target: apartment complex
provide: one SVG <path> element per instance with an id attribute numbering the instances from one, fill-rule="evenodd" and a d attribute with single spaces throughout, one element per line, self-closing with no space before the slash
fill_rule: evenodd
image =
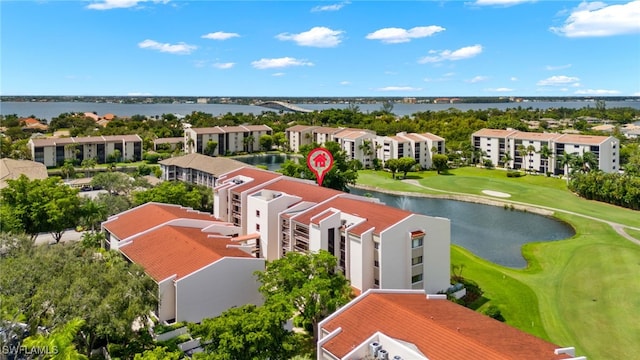
<path id="1" fill-rule="evenodd" d="M 219 176 L 230 171 L 246 166 L 247 164 L 233 159 L 222 157 L 213 157 L 196 153 L 186 155 L 168 158 L 160 161 L 159 164 L 162 171 L 162 180 L 169 181 L 178 180 L 197 185 L 202 185 L 210 187 L 215 187 Z"/>
<path id="2" fill-rule="evenodd" d="M 339 268 L 350 281 L 353 287 L 361 291 L 373 288 L 400 289 L 424 289 L 429 292 L 443 291 L 449 287 L 450 265 L 450 220 L 417 214 L 382 204 L 376 199 L 357 196 L 318 186 L 310 182 L 255 168 L 246 167 L 225 174 L 218 179 L 218 184 L 214 189 L 214 215 L 222 221 L 227 221 L 242 229 L 242 233 L 258 233 L 260 238 L 253 245 L 255 253 L 269 261 L 280 258 L 289 251 L 303 252 L 325 250 L 337 257 Z"/>
<path id="3" fill-rule="evenodd" d="M 378 136 L 371 130 L 347 128 L 338 128 L 301 125 L 296 125 L 286 129 L 285 135 L 292 151 L 299 152 L 301 146 L 316 143 L 322 145 L 328 142 L 335 142 L 339 143 L 349 159 L 359 160 L 365 168 L 372 167 L 373 159 L 378 158 L 383 162 L 404 157 L 414 158 L 419 166 L 424 169 L 432 168 L 432 158 L 435 153 L 445 154 L 445 139 L 430 133 L 398 133 L 394 136 Z"/>
<path id="4" fill-rule="evenodd" d="M 520 359 L 524 360 L 561 359 L 586 360 L 586 357 L 576 357 L 574 347 L 562 347 L 519 330 L 511 326 L 447 300 L 445 295 L 427 295 L 421 290 L 369 290 L 364 293 L 320 322 L 318 327 L 317 360 L 356 359 L 389 360 L 415 360 Z"/>
<path id="5" fill-rule="evenodd" d="M 262 304 L 262 298 L 258 290 L 259 284 L 254 275 L 254 271 L 264 271 L 266 261 L 251 254 L 251 247 L 244 246 L 247 240 L 255 241 L 256 233 L 238 237 L 240 228 L 228 223 L 220 221 L 211 215 L 176 205 L 155 203 L 151 202 L 112 216 L 102 224 L 102 230 L 106 235 L 107 247 L 120 252 L 128 260 L 141 266 L 144 270 L 157 284 L 159 304 L 155 314 L 160 321 L 172 323 L 178 321 L 199 322 L 203 319 L 217 316 L 230 308 L 252 303 L 258 305 Z"/>
<path id="6" fill-rule="evenodd" d="M 241 152 L 252 152 L 260 149 L 259 138 L 264 135 L 272 135 L 272 129 L 265 125 L 242 125 L 240 126 L 221 126 L 202 128 L 185 128 L 184 133 L 184 151 L 187 153 L 203 153 L 210 141 L 215 142 L 217 145 L 212 155 L 226 155 Z"/>
<path id="7" fill-rule="evenodd" d="M 142 139 L 137 135 L 116 135 L 110 136 L 71 137 L 63 138 L 33 138 L 29 140 L 28 145 L 31 151 L 32 159 L 43 164 L 48 167 L 59 166 L 66 160 L 75 160 L 80 162 L 83 160 L 92 158 L 96 159 L 98 163 L 105 163 L 110 155 L 115 155 L 118 150 L 120 159 L 118 161 L 130 160 L 131 161 L 140 161 L 142 158 Z"/>
<path id="8" fill-rule="evenodd" d="M 564 174 L 564 169 L 558 160 L 564 153 L 582 155 L 587 152 L 593 153 L 598 160 L 598 168 L 605 172 L 619 172 L 619 151 L 620 145 L 619 140 L 614 137 L 572 134 L 525 132 L 514 130 L 482 129 L 472 134 L 472 146 L 477 150 L 482 151 L 484 159 L 489 159 L 494 164 L 511 168 L 544 173 Z M 545 157 L 543 149 L 548 149 L 549 155 Z M 505 159 L 509 159 L 505 164 Z"/>
<path id="9" fill-rule="evenodd" d="M 394 136 L 378 137 L 377 144 L 377 157 L 385 162 L 390 159 L 398 159 L 404 157 L 414 158 L 419 166 L 424 169 L 428 169 L 433 166 L 433 154 L 444 154 L 445 150 L 445 139 L 430 133 L 421 133 L 423 134 L 401 132 Z"/>

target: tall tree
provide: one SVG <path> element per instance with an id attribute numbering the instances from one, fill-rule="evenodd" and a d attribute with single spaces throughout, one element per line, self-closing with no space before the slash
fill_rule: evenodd
<path id="1" fill-rule="evenodd" d="M 216 149 L 218 145 L 218 143 L 214 141 L 210 140 L 207 143 L 203 152 L 207 155 L 210 156 L 214 156 L 215 154 Z"/>
<path id="2" fill-rule="evenodd" d="M 205 345 L 205 354 L 196 359 L 235 359 L 239 360 L 264 359 L 288 359 L 295 355 L 300 347 L 300 337 L 284 327 L 293 314 L 289 305 L 281 302 L 274 302 L 260 306 L 249 304 L 227 310 L 217 317 L 210 319 L 205 319 L 199 324 L 190 325 L 189 329 L 192 336 L 199 337 Z"/>
<path id="3" fill-rule="evenodd" d="M 315 344 L 318 338 L 317 326 L 320 321 L 342 306 L 349 302 L 352 297 L 352 290 L 347 279 L 337 269 L 337 259 L 327 251 L 321 250 L 317 253 L 309 253 L 289 252 L 282 258 L 268 263 L 265 271 L 256 273 L 261 284 L 260 291 L 266 299 L 266 304 L 283 303 L 290 304 L 293 309 L 312 332 Z"/>
<path id="4" fill-rule="evenodd" d="M 448 166 L 448 158 L 446 155 L 442 154 L 436 154 L 433 156 L 432 163 L 433 161 L 433 166 L 437 171 L 438 175 L 442 172 L 447 170 Z"/>
<path id="5" fill-rule="evenodd" d="M 91 183 L 92 187 L 98 187 L 102 188 L 107 191 L 111 194 L 128 194 L 132 187 L 132 180 L 127 174 L 120 172 L 112 171 L 110 172 L 101 172 L 97 174 L 92 178 Z"/>
<path id="6" fill-rule="evenodd" d="M 138 191 L 133 192 L 133 197 L 134 207 L 149 202 L 159 202 L 180 205 L 207 212 L 211 212 L 213 208 L 212 191 L 209 187 L 193 185 L 178 181 L 166 181 L 148 190 Z"/>
<path id="7" fill-rule="evenodd" d="M 565 151 L 557 158 L 557 162 L 559 166 L 563 167 L 564 171 L 564 175 L 566 176 L 567 182 L 568 183 L 569 183 L 570 175 L 570 168 L 573 163 L 575 155 L 573 154 L 568 153 Z"/>
<path id="8" fill-rule="evenodd" d="M 549 159 L 553 157 L 553 153 L 546 143 L 544 146 L 543 144 L 539 152 L 540 156 L 542 160 L 544 171 L 546 174 L 549 170 Z"/>
<path id="9" fill-rule="evenodd" d="M 403 178 L 406 178 L 408 172 L 413 170 L 415 167 L 417 163 L 415 159 L 410 157 L 403 157 L 397 160 L 399 165 L 398 170 L 399 171 L 403 172 Z"/>
<path id="10" fill-rule="evenodd" d="M 51 233 L 57 243 L 59 242 L 64 232 L 70 228 L 74 228 L 77 224 L 80 213 L 80 200 L 78 196 L 78 190 L 65 185 L 58 176 L 45 179 L 38 179 L 30 180 L 24 174 L 17 179 L 7 181 L 8 186 L 0 191 L 0 206 L 4 231 L 24 232 L 35 238 L 39 233 L 46 232 Z"/>

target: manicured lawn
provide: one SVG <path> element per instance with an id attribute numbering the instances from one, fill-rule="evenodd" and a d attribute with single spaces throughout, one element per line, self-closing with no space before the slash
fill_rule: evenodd
<path id="1" fill-rule="evenodd" d="M 613 359 L 632 358 L 640 352 L 640 331 L 635 314 L 640 314 L 640 247 L 619 235 L 607 224 L 579 216 L 559 212 L 555 216 L 574 225 L 577 234 L 569 240 L 528 244 L 522 251 L 530 264 L 524 270 L 507 268 L 486 261 L 457 246 L 452 246 L 452 264 L 465 264 L 461 275 L 478 283 L 488 301 L 479 310 L 492 304 L 498 306 L 509 324 L 562 346 L 575 346 L 579 355 L 585 355 L 592 359 Z M 481 195 L 484 189 L 505 192 L 512 195 L 511 200 L 564 209 L 582 214 L 604 218 L 631 226 L 640 227 L 640 212 L 584 200 L 577 197 L 566 190 L 566 181 L 540 176 L 527 176 L 520 178 L 507 178 L 504 171 L 467 168 L 453 170 L 451 175 L 438 175 L 434 172 L 427 172 L 408 174 L 424 186 L 453 192 Z M 361 171 L 357 183 L 398 191 L 415 191 L 416 187 L 393 180 L 389 173 Z M 628 234 L 640 239 L 640 231 L 625 229 Z M 424 193 L 439 193 L 432 190 L 416 189 Z"/>

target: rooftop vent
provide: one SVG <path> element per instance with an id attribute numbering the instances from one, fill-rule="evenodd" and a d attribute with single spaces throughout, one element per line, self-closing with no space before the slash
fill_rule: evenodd
<path id="1" fill-rule="evenodd" d="M 373 357 L 375 358 L 378 354 L 378 353 L 382 348 L 381 344 L 380 344 L 377 342 L 371 342 L 369 346 L 369 354 Z"/>
<path id="2" fill-rule="evenodd" d="M 399 355 L 395 355 L 393 358 L 393 360 L 403 360 L 403 358 Z"/>
<path id="3" fill-rule="evenodd" d="M 383 349 L 380 349 L 378 352 L 377 359 L 382 360 L 387 360 L 389 359 L 389 355 L 387 350 Z"/>

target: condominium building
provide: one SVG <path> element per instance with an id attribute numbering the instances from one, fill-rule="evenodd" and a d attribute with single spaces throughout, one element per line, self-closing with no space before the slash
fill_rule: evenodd
<path id="1" fill-rule="evenodd" d="M 339 268 L 350 281 L 353 287 L 361 291 L 373 288 L 402 289 L 424 289 L 430 292 L 444 291 L 449 287 L 450 255 L 450 223 L 448 219 L 427 216 L 384 205 L 375 199 L 353 195 L 318 186 L 308 181 L 286 177 L 279 174 L 255 168 L 247 167 L 230 172 L 220 177 L 214 191 L 214 215 L 224 221 L 228 221 L 242 229 L 242 233 L 260 233 L 259 240 L 254 245 L 260 256 L 269 261 L 280 258 L 289 251 L 303 252 L 325 250 L 337 257 Z"/>
<path id="2" fill-rule="evenodd" d="M 495 165 L 544 173 L 551 172 L 555 174 L 564 174 L 564 169 L 558 160 L 564 153 L 577 155 L 581 156 L 588 152 L 594 153 L 598 161 L 598 168 L 605 172 L 619 172 L 619 140 L 611 136 L 601 136 L 570 134 L 525 132 L 514 130 L 482 129 L 472 134 L 472 146 L 483 153 L 482 157 L 489 160 Z"/>
<path id="3" fill-rule="evenodd" d="M 224 157 L 213 157 L 196 153 L 186 155 L 168 158 L 160 161 L 159 164 L 162 171 L 162 180 L 169 181 L 176 180 L 198 185 L 202 185 L 210 187 L 214 187 L 219 176 L 230 171 L 247 166 L 245 163 L 232 159 Z"/>
<path id="4" fill-rule="evenodd" d="M 432 158 L 435 153 L 445 154 L 445 139 L 430 133 L 399 133 L 394 136 L 377 136 L 374 131 L 365 129 L 340 128 L 300 125 L 289 127 L 285 132 L 291 151 L 299 152 L 301 146 L 315 143 L 322 145 L 328 142 L 337 142 L 346 153 L 348 159 L 359 160 L 365 168 L 371 167 L 374 158 L 378 158 L 384 162 L 390 159 L 396 159 L 404 157 L 414 158 L 421 168 L 428 169 L 432 167 Z"/>
<path id="5" fill-rule="evenodd" d="M 272 135 L 272 129 L 265 125 L 243 125 L 239 126 L 221 126 L 201 128 L 197 128 L 189 127 L 184 130 L 184 149 L 186 153 L 204 153 L 208 143 L 211 141 L 217 144 L 214 153 L 209 155 L 226 155 L 241 152 L 253 152 L 260 149 L 260 145 L 259 140 L 262 135 Z"/>
<path id="6" fill-rule="evenodd" d="M 33 138 L 29 140 L 28 145 L 31 151 L 33 160 L 44 164 L 48 167 L 59 166 L 66 160 L 75 160 L 80 162 L 83 160 L 92 158 L 97 160 L 98 163 L 105 163 L 110 155 L 114 157 L 117 153 L 120 161 L 126 160 L 135 161 L 140 161 L 142 158 L 142 139 L 137 135 L 115 135 L 110 136 L 71 137 L 63 138 Z"/>
<path id="7" fill-rule="evenodd" d="M 252 247 L 245 246 L 247 241 L 255 241 L 257 234 L 239 236 L 239 228 L 228 223 L 220 221 L 211 215 L 176 205 L 156 203 L 151 202 L 112 216 L 102 224 L 102 230 L 106 234 L 107 248 L 120 252 L 126 259 L 141 266 L 157 285 L 159 303 L 155 313 L 161 322 L 199 322 L 206 318 L 212 318 L 231 308 L 249 304 L 261 305 L 263 300 L 258 290 L 259 284 L 254 271 L 264 271 L 265 261 L 251 253 Z"/>
<path id="8" fill-rule="evenodd" d="M 430 295 L 420 290 L 372 290 L 367 291 L 320 322 L 318 327 L 317 360 L 363 359 L 382 360 L 449 360 L 486 359 L 503 360 L 520 359 L 524 360 L 561 359 L 586 360 L 586 357 L 576 357 L 575 347 L 564 347 L 536 337 L 475 311 L 447 300 L 445 295 Z"/>
<path id="9" fill-rule="evenodd" d="M 392 136 L 378 137 L 376 149 L 378 158 L 385 162 L 391 159 L 397 159 L 405 157 L 414 158 L 419 166 L 423 169 L 428 169 L 433 167 L 433 154 L 444 154 L 445 150 L 445 139 L 430 133 L 421 133 L 423 134 L 402 132 Z"/>

